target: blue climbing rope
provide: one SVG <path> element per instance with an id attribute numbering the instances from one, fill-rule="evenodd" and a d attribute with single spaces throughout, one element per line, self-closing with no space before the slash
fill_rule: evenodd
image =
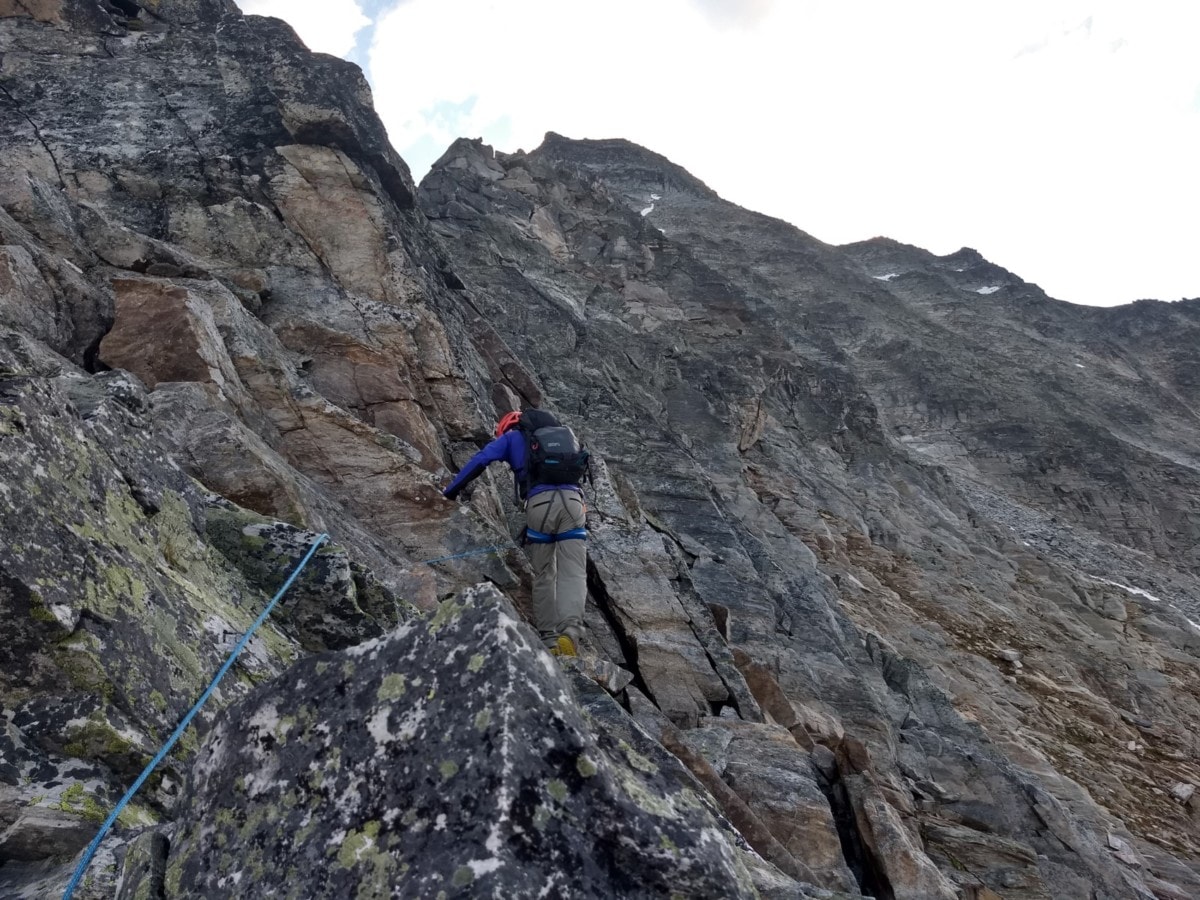
<path id="1" fill-rule="evenodd" d="M 161 749 L 146 767 L 109 815 L 86 851 L 64 893 L 63 900 L 70 900 L 103 838 L 112 826 L 121 812 L 137 791 L 182 735 L 192 720 L 223 678 L 256 630 L 263 624 L 276 604 L 307 565 L 321 544 L 329 537 L 322 532 L 314 541 L 305 556 L 256 620 L 242 637 L 216 675 Z"/>

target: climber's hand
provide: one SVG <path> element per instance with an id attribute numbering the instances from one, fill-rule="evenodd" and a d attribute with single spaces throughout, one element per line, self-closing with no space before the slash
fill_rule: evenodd
<path id="1" fill-rule="evenodd" d="M 467 485 L 462 488 L 452 497 L 443 493 L 443 496 L 447 499 L 453 501 L 461 500 L 464 501 L 471 501 L 474 490 L 474 485 Z"/>

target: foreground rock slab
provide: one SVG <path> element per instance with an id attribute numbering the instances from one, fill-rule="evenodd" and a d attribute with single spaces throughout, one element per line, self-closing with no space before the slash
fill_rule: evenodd
<path id="1" fill-rule="evenodd" d="M 222 717 L 198 757 L 183 825 L 168 865 L 167 890 L 171 897 L 207 897 L 244 892 L 266 896 L 411 897 L 754 897 L 750 877 L 716 820 L 697 795 L 651 765 L 638 766 L 628 745 L 590 731 L 559 668 L 493 586 L 481 586 L 444 605 L 428 623 L 410 624 L 351 650 L 308 658 Z"/>

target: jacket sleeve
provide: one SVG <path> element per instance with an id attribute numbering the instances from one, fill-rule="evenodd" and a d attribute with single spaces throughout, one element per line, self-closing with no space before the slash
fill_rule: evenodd
<path id="1" fill-rule="evenodd" d="M 473 456 L 448 486 L 443 490 L 443 495 L 449 499 L 454 499 L 469 483 L 482 474 L 490 463 L 508 459 L 509 452 L 507 434 L 492 441 Z"/>

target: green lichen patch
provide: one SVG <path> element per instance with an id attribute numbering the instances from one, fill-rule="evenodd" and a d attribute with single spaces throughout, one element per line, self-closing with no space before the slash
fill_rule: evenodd
<path id="1" fill-rule="evenodd" d="M 337 849 L 337 865 L 344 869 L 350 869 L 365 864 L 375 870 L 377 875 L 386 873 L 394 865 L 390 857 L 378 848 L 378 838 L 380 831 L 380 821 L 367 821 L 360 830 L 351 830 Z"/>
<path id="2" fill-rule="evenodd" d="M 166 734 L 223 661 L 206 623 L 216 619 L 246 628 L 253 620 L 255 595 L 198 532 L 200 500 L 194 485 L 150 440 L 151 431 L 140 426 L 123 431 L 122 416 L 100 417 L 104 429 L 94 433 L 48 390 L 40 401 L 54 413 L 30 418 L 37 426 L 22 444 L 20 465 L 3 455 L 6 478 L 25 487 L 0 507 L 0 534 L 22 533 L 20 556 L 6 559 L 6 577 L 28 600 L 28 627 L 21 628 L 21 658 L 37 662 L 42 682 L 70 685 L 74 694 L 101 699 L 104 709 L 125 711 L 115 718 L 106 714 L 78 728 L 62 716 L 41 716 L 28 732 L 32 739 L 70 755 L 97 760 L 120 774 L 141 767 L 146 757 L 132 734 Z M 268 628 L 263 632 L 268 658 L 288 659 L 295 653 Z M 116 729 L 104 718 L 120 722 Z"/>
<path id="3" fill-rule="evenodd" d="M 97 822 L 103 822 L 107 815 L 92 795 L 86 793 L 82 783 L 77 782 L 64 789 L 60 796 L 57 806 L 59 810 L 77 815 L 88 821 Z"/>
<path id="4" fill-rule="evenodd" d="M 428 630 L 435 635 L 442 630 L 451 622 L 462 614 L 464 607 L 456 599 L 449 599 L 442 602 L 428 623 Z"/>
<path id="5" fill-rule="evenodd" d="M 118 815 L 116 821 L 118 825 L 124 828 L 138 828 L 158 824 L 159 816 L 150 809 L 130 800 Z"/>
<path id="6" fill-rule="evenodd" d="M 626 741 L 622 740 L 619 745 L 625 756 L 629 764 L 634 768 L 642 772 L 653 775 L 659 773 L 659 768 L 653 762 L 643 755 L 639 753 L 629 744 Z"/>
<path id="7" fill-rule="evenodd" d="M 467 666 L 468 671 L 473 673 L 478 672 L 482 669 L 486 658 L 481 654 L 474 654 L 471 658 Z"/>
<path id="8" fill-rule="evenodd" d="M 217 811 L 213 818 L 220 825 L 226 827 L 234 827 L 236 824 L 236 814 L 228 808 L 224 808 Z"/>
<path id="9" fill-rule="evenodd" d="M 110 810 L 105 807 L 79 782 L 75 782 L 62 791 L 57 802 L 51 805 L 61 811 L 70 813 L 90 822 L 101 823 L 109 816 Z M 158 820 L 156 815 L 144 806 L 130 802 L 119 813 L 116 820 L 118 826 L 127 828 L 140 827 L 156 824 Z"/>
<path id="10" fill-rule="evenodd" d="M 112 701 L 116 693 L 113 677 L 107 669 L 101 655 L 100 641 L 96 637 L 85 632 L 81 632 L 54 647 L 50 652 L 51 659 L 67 677 L 72 686 L 85 694 L 102 697 L 106 701 Z"/>
<path id="11" fill-rule="evenodd" d="M 671 796 L 657 793 L 649 789 L 643 781 L 627 770 L 617 770 L 618 778 L 624 791 L 632 802 L 642 811 L 658 818 L 669 820 L 674 820 L 680 818 L 680 810 L 676 808 L 674 800 Z"/>
<path id="12" fill-rule="evenodd" d="M 407 688 L 405 675 L 398 673 L 389 673 L 383 679 L 377 692 L 377 699 L 382 702 L 400 699 L 405 693 Z"/>
<path id="13" fill-rule="evenodd" d="M 0 436 L 16 436 L 26 431 L 27 423 L 24 413 L 19 408 L 5 404 L 0 404 Z"/>
<path id="14" fill-rule="evenodd" d="M 375 898 L 390 896 L 531 896 L 569 871 L 581 896 L 630 896 L 634 884 L 648 896 L 718 896 L 748 900 L 750 896 L 712 835 L 720 828 L 703 805 L 685 803 L 686 790 L 671 775 L 642 773 L 629 765 L 613 737 L 589 729 L 558 669 L 544 666 L 537 637 L 513 630 L 509 642 L 494 638 L 516 615 L 498 604 L 474 603 L 468 590 L 461 614 L 448 617 L 436 634 L 423 623 L 362 650 L 325 658 L 331 665 L 317 678 L 314 659 L 305 660 L 222 717 L 196 765 L 198 787 L 182 812 L 171 855 L 182 858 L 186 892 L 218 895 L 235 873 L 248 878 L 252 863 L 234 855 L 238 846 L 254 848 L 268 884 L 297 882 L 330 897 Z M 289 740 L 285 747 L 250 722 L 302 713 L 311 708 L 319 722 L 310 741 Z M 212 812 L 234 803 L 246 816 L 246 825 L 214 825 Z M 481 678 L 462 678 L 469 659 L 482 655 Z M 616 864 L 596 847 L 624 847 Z M 331 741 L 341 752 L 336 768 L 329 766 Z M 233 788 L 240 772 L 253 796 Z M 227 849 L 218 847 L 214 833 L 226 833 Z"/>
<path id="15" fill-rule="evenodd" d="M 273 730 L 275 737 L 282 743 L 286 742 L 288 734 L 295 728 L 298 720 L 297 715 L 282 715 L 279 718 Z"/>
<path id="16" fill-rule="evenodd" d="M 36 590 L 29 590 L 30 616 L 33 620 L 40 622 L 51 623 L 57 624 L 58 620 L 52 611 L 48 609 L 40 592 Z"/>
<path id="17" fill-rule="evenodd" d="M 138 752 L 130 739 L 121 734 L 110 724 L 97 714 L 78 727 L 69 732 L 69 740 L 64 749 L 69 755 L 85 759 L 107 759 L 134 754 Z"/>

